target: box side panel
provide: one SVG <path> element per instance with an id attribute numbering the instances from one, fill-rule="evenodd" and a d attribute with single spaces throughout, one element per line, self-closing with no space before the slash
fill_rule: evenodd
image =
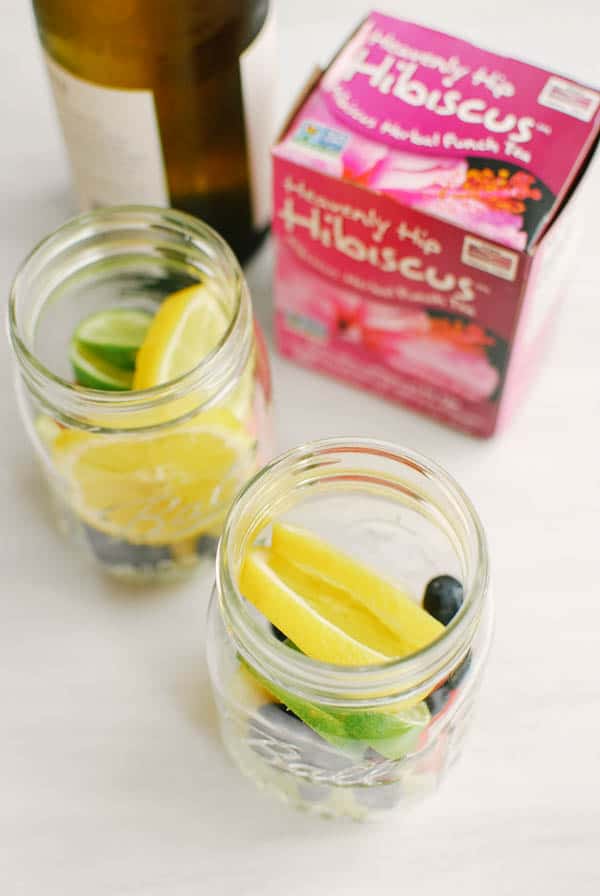
<path id="1" fill-rule="evenodd" d="M 573 213 L 573 206 L 569 206 L 562 214 L 536 251 L 534 256 L 515 335 L 510 364 L 501 403 L 498 426 L 503 428 L 521 404 L 543 357 L 547 353 L 560 308 L 568 293 L 569 275 L 575 264 L 579 233 L 576 217 Z"/>
<path id="2" fill-rule="evenodd" d="M 378 195 L 276 156 L 274 229 L 277 238 L 276 299 L 276 331 L 281 352 L 305 364 L 366 387 L 477 434 L 489 435 L 493 430 L 517 316 L 523 278 L 529 265 L 527 257 L 399 205 L 389 197 Z"/>

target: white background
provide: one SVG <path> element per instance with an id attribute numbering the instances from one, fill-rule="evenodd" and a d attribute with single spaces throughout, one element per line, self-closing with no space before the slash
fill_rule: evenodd
<path id="1" fill-rule="evenodd" d="M 579 213 L 585 236 L 553 345 L 521 411 L 501 438 L 482 443 L 273 357 L 278 445 L 282 449 L 318 436 L 359 434 L 394 440 L 433 456 L 459 478 L 481 511 L 491 544 L 497 606 L 495 642 L 474 728 L 464 756 L 440 794 L 398 823 L 384 828 L 325 822 L 294 813 L 254 791 L 222 755 L 208 686 L 202 641 L 210 572 L 187 585 L 137 596 L 100 578 L 50 530 L 46 506 L 13 399 L 8 348 L 0 347 L 0 882 L 1 896 L 219 896 L 362 896 L 367 893 L 475 896 L 518 896 L 522 894 L 596 896 L 600 891 L 600 525 L 600 370 L 599 181 L 596 169 Z M 73 212 L 65 159 L 27 3 L 0 0 L 0 279 L 4 297 L 16 264 L 37 240 Z M 598 43 L 600 16 L 597 0 L 501 0 L 423 0 L 416 5 L 380 2 L 381 7 L 599 84 Z M 315 61 L 327 58 L 368 5 L 355 0 L 279 0 L 281 114 Z M 270 337 L 270 251 L 267 247 L 248 270 L 257 312 Z"/>

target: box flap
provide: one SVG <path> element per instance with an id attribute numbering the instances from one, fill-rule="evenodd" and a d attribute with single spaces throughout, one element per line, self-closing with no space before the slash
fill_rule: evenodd
<path id="1" fill-rule="evenodd" d="M 530 249 L 549 225 L 589 156 L 600 127 L 600 94 L 596 90 L 522 62 L 494 54 L 447 35 L 379 13 L 372 13 L 344 46 L 299 111 L 277 152 L 303 165 L 390 195 L 402 203 L 518 250 Z"/>

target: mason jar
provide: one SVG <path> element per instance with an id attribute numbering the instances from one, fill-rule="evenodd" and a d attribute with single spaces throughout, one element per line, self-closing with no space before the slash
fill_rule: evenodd
<path id="1" fill-rule="evenodd" d="M 457 483 L 437 465 L 415 453 L 386 443 L 361 438 L 319 441 L 293 450 L 264 467 L 240 492 L 229 512 L 217 555 L 216 582 L 208 616 L 207 657 L 224 745 L 238 767 L 261 787 L 300 808 L 328 816 L 348 816 L 359 819 L 386 816 L 435 791 L 460 752 L 487 655 L 491 625 L 487 548 L 483 528 L 471 503 Z M 431 578 L 447 573 L 462 582 L 464 598 L 460 610 L 434 642 L 415 653 L 377 665 L 345 666 L 315 661 L 297 650 L 242 596 L 238 583 L 242 562 L 251 544 L 269 544 L 272 524 L 283 522 L 307 529 L 392 582 L 398 582 L 418 602 Z"/>
<path id="2" fill-rule="evenodd" d="M 143 581 L 176 576 L 193 568 L 203 555 L 214 553 L 228 507 L 238 489 L 268 458 L 270 451 L 269 414 L 270 392 L 269 363 L 262 335 L 253 317 L 248 287 L 238 263 L 226 243 L 206 224 L 184 213 L 151 207 L 123 206 L 94 211 L 73 219 L 46 238 L 26 258 L 16 276 L 10 296 L 9 330 L 16 363 L 16 387 L 22 418 L 50 488 L 57 522 L 64 533 L 105 570 L 120 577 Z M 70 338 L 80 322 L 106 308 L 142 309 L 153 315 L 164 299 L 180 289 L 203 283 L 226 318 L 224 334 L 214 349 L 195 366 L 170 381 L 143 390 L 113 391 L 75 385 L 69 365 Z"/>

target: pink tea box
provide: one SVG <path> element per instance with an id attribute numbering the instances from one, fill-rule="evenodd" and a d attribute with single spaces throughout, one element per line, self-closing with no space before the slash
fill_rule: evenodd
<path id="1" fill-rule="evenodd" d="M 327 68 L 312 80 L 274 149 L 275 317 L 279 351 L 297 362 L 381 394 L 476 435 L 490 436 L 513 403 L 537 359 L 565 280 L 573 232 L 573 194 L 593 154 L 600 129 L 600 92 L 561 76 L 490 52 L 443 33 L 375 12 L 369 15 Z"/>

